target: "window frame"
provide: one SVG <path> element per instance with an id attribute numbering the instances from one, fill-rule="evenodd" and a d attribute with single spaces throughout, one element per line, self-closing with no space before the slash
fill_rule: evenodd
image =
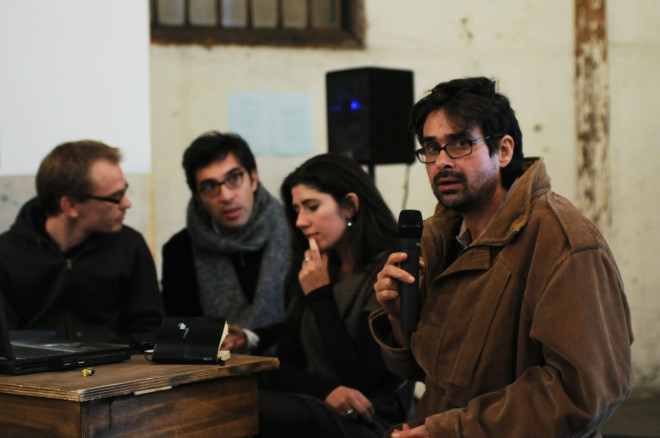
<path id="1" fill-rule="evenodd" d="M 206 46 L 229 45 L 292 47 L 318 47 L 352 49 L 364 49 L 365 22 L 364 0 L 336 0 L 340 6 L 340 25 L 336 28 L 301 29 L 285 28 L 232 28 L 212 27 L 192 26 L 188 24 L 180 27 L 158 25 L 153 17 L 156 17 L 156 0 L 150 0 L 151 24 L 150 22 L 151 40 L 153 44 L 169 45 L 173 44 L 182 45 L 201 45 Z"/>

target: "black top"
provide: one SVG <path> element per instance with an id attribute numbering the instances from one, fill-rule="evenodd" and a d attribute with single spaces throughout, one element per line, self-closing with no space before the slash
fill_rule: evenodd
<path id="1" fill-rule="evenodd" d="M 385 365 L 379 346 L 372 335 L 369 326 L 369 315 L 378 304 L 373 293 L 373 283 L 385 260 L 378 259 L 363 273 L 354 273 L 341 282 L 325 285 L 304 295 L 296 278 L 289 278 L 292 300 L 288 308 L 286 325 L 278 345 L 277 356 L 280 361 L 280 368 L 259 376 L 261 388 L 309 395 L 324 400 L 333 390 L 342 385 L 359 390 L 374 404 L 378 416 L 391 422 L 396 422 L 405 420 L 407 407 L 402 406 L 408 401 L 398 398 L 397 389 L 403 381 L 390 372 Z M 309 348 L 318 342 L 319 348 Z"/>
<path id="2" fill-rule="evenodd" d="M 133 338 L 144 341 L 153 339 L 153 332 L 159 327 L 163 312 L 154 261 L 144 239 L 138 232 L 126 226 L 116 233 L 97 233 L 64 254 L 46 232 L 44 227 L 46 216 L 35 198 L 23 206 L 10 230 L 0 235 L 0 279 L 11 329 L 55 330 L 58 337 L 67 339 L 127 343 Z"/>

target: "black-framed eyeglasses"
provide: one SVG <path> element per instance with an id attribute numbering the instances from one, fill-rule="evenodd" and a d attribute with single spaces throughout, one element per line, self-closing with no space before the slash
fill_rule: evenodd
<path id="1" fill-rule="evenodd" d="M 114 194 L 110 196 L 104 196 L 90 195 L 86 194 L 81 196 L 82 198 L 87 199 L 91 199 L 108 202 L 116 204 L 120 204 L 126 195 L 129 186 L 130 185 L 126 184 L 125 188 L 121 191 Z"/>
<path id="2" fill-rule="evenodd" d="M 219 181 L 211 179 L 204 180 L 199 185 L 197 191 L 201 196 L 208 197 L 214 197 L 220 194 L 222 185 L 226 185 L 230 189 L 237 189 L 243 184 L 243 176 L 247 171 L 244 169 L 237 169 L 229 172 L 223 181 Z"/>
<path id="3" fill-rule="evenodd" d="M 470 155 L 473 151 L 473 145 L 478 142 L 502 135 L 502 134 L 488 136 L 473 140 L 463 138 L 454 140 L 443 146 L 436 144 L 430 144 L 415 151 L 415 155 L 420 162 L 425 164 L 434 163 L 442 151 L 445 150 L 448 156 L 453 159 L 461 158 Z"/>

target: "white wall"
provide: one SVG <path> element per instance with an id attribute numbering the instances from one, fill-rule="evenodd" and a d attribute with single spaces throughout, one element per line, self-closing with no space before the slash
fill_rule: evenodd
<path id="1" fill-rule="evenodd" d="M 325 72 L 360 66 L 378 66 L 414 70 L 416 99 L 440 81 L 460 76 L 484 75 L 498 79 L 517 110 L 525 135 L 527 155 L 544 155 L 550 169 L 565 174 L 555 184 L 555 188 L 571 197 L 573 184 L 573 102 L 572 11 L 570 3 L 522 2 L 518 0 L 500 1 L 494 10 L 488 11 L 483 1 L 456 2 L 431 0 L 417 0 L 411 3 L 394 0 L 366 0 L 368 24 L 367 49 L 363 51 L 252 48 L 232 46 L 211 48 L 193 47 L 152 46 L 152 105 L 154 150 L 168 152 L 154 154 L 156 193 L 168 193 L 168 202 L 157 196 L 158 238 L 160 243 L 184 224 L 184 211 L 172 208 L 174 202 L 184 206 L 188 195 L 180 164 L 180 157 L 185 148 L 197 135 L 209 129 L 227 130 L 227 95 L 232 91 L 309 92 L 314 96 L 315 141 L 317 154 L 327 150 L 325 112 Z M 395 213 L 402 208 L 405 165 L 390 165 L 376 168 L 376 182 Z M 270 191 L 276 193 L 283 177 L 308 156 L 286 158 L 260 155 L 257 160 L 262 181 Z M 426 215 L 431 215 L 436 202 L 428 186 L 424 166 L 413 164 L 411 169 L 410 190 L 407 207 L 419 209 Z M 534 16 L 543 17 L 543 27 L 533 21 Z M 504 20 L 492 20 L 495 10 Z M 553 28 L 553 37 L 548 39 L 547 28 Z M 179 181 L 172 175 L 181 175 Z"/>
<path id="2" fill-rule="evenodd" d="M 623 275 L 633 318 L 633 328 L 636 338 L 633 347 L 633 357 L 636 374 L 636 381 L 639 386 L 652 385 L 660 388 L 660 351 L 657 341 L 660 337 L 660 271 L 657 267 L 660 244 L 660 203 L 657 196 L 660 192 L 660 125 L 657 120 L 660 114 L 660 88 L 657 84 L 660 67 L 660 2 L 653 0 L 608 0 L 609 18 L 610 53 L 611 112 L 610 121 L 611 125 L 612 229 L 609 241 Z"/>
<path id="3" fill-rule="evenodd" d="M 82 0 L 59 0 L 55 2 L 39 0 L 0 0 L 0 109 L 0 175 L 29 175 L 35 173 L 41 160 L 53 147 L 62 142 L 87 138 L 99 140 L 114 146 L 121 146 L 124 157 L 123 167 L 126 172 L 147 173 L 151 171 L 151 143 L 149 126 L 148 51 L 149 43 L 147 2 L 136 3 L 132 0 L 115 0 L 111 2 Z"/>

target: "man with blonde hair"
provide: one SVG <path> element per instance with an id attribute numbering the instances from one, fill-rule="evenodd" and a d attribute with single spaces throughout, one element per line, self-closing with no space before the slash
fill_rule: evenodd
<path id="1" fill-rule="evenodd" d="M 138 232 L 122 224 L 126 211 L 132 205 L 126 194 L 128 186 L 120 167 L 121 155 L 119 149 L 91 140 L 60 144 L 43 159 L 36 176 L 37 197 L 24 204 L 11 228 L 0 236 L 0 280 L 11 329 L 54 330 L 58 337 L 74 340 L 87 340 L 123 343 L 151 340 L 153 331 L 159 326 L 163 311 L 153 259 L 144 239 Z"/>

